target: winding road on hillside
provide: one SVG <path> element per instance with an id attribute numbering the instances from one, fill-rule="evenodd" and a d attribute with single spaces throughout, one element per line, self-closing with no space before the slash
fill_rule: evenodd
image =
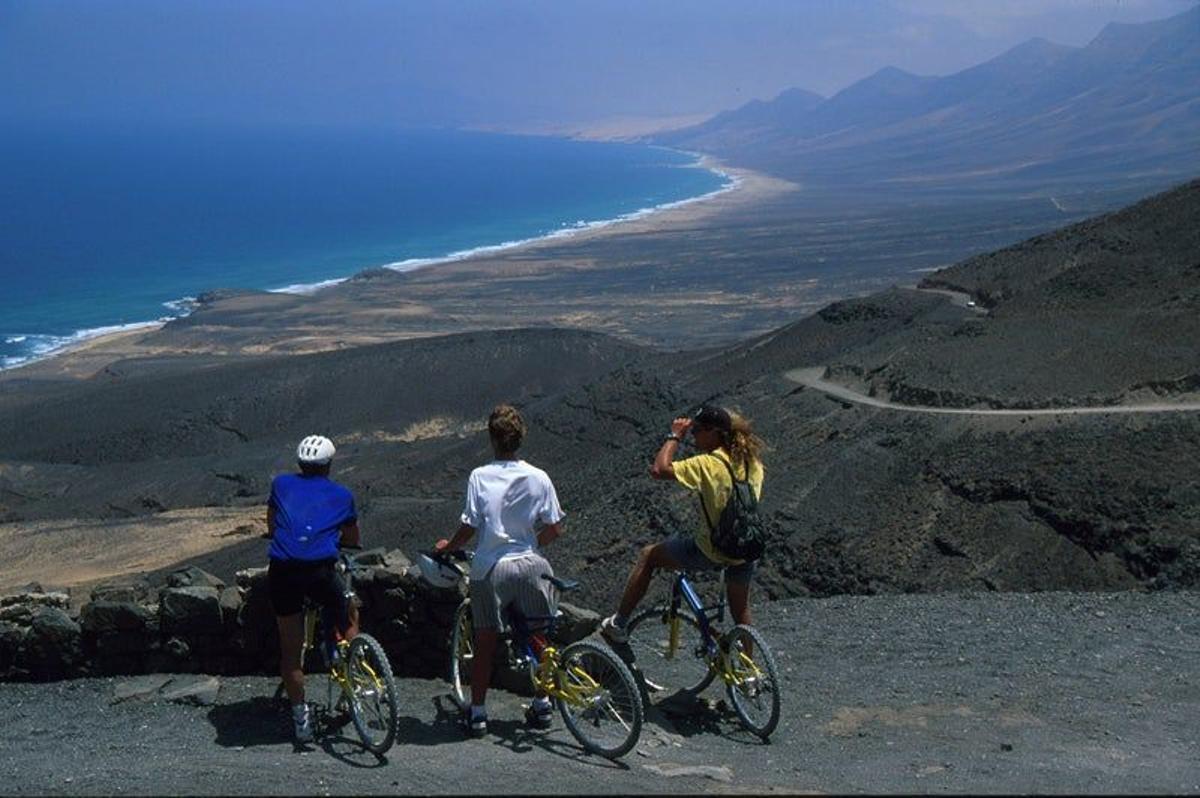
<path id="1" fill-rule="evenodd" d="M 952 408 L 922 405 L 899 404 L 868 395 L 825 379 L 826 366 L 795 368 L 784 373 L 785 379 L 824 393 L 836 399 L 878 408 L 909 412 L 956 415 L 1033 416 L 1185 412 L 1200 412 L 1200 402 L 1184 402 L 1045 408 Z M 954 305 L 980 316 L 986 316 L 988 311 L 974 304 L 972 296 L 968 293 L 946 289 L 915 287 L 916 291 L 944 296 Z"/>
<path id="2" fill-rule="evenodd" d="M 1039 408 L 951 408 L 931 406 L 899 404 L 864 394 L 849 387 L 828 381 L 824 378 L 825 366 L 793 369 L 784 373 L 784 377 L 807 388 L 811 388 L 840 400 L 878 408 L 908 412 L 957 415 L 1026 416 L 1190 412 L 1200 411 L 1200 402 L 1154 403 L 1149 404 Z"/>

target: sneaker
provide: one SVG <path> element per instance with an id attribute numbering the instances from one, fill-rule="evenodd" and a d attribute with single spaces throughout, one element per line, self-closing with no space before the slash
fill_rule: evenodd
<path id="1" fill-rule="evenodd" d="M 471 738 L 483 738 L 488 732 L 486 715 L 472 716 L 468 710 L 463 717 L 463 726 L 465 734 Z"/>
<path id="2" fill-rule="evenodd" d="M 293 706 L 294 738 L 297 743 L 308 743 L 313 741 L 314 735 L 312 720 L 312 714 L 308 705 L 305 703 Z"/>
<path id="3" fill-rule="evenodd" d="M 619 645 L 627 644 L 628 640 L 628 634 L 625 628 L 617 625 L 615 621 L 616 617 L 614 614 L 603 619 L 600 626 L 600 632 L 602 636 L 611 643 Z"/>
<path id="4" fill-rule="evenodd" d="M 525 712 L 525 719 L 526 725 L 530 728 L 540 730 L 545 730 L 551 728 L 553 722 L 552 707 L 548 704 L 543 708 L 534 704 L 527 708 Z"/>

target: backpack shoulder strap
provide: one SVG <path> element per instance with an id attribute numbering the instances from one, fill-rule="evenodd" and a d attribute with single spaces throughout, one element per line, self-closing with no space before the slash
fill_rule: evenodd
<path id="1" fill-rule="evenodd" d="M 749 482 L 750 470 L 748 466 L 746 468 L 746 480 L 738 480 L 733 466 L 731 460 L 718 456 L 714 451 L 713 456 L 725 465 L 730 475 L 732 483 L 745 482 Z"/>

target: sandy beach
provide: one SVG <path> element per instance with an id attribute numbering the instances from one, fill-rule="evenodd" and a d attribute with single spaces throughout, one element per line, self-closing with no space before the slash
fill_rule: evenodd
<path id="1" fill-rule="evenodd" d="M 695 167 L 715 170 L 730 177 L 730 185 L 713 193 L 621 219 L 490 250 L 464 258 L 435 261 L 407 271 L 385 272 L 377 267 L 338 283 L 306 292 L 290 293 L 254 291 L 223 297 L 202 310 L 196 320 L 185 320 L 190 331 L 181 335 L 164 335 L 164 323 L 94 336 L 37 360 L 0 372 L 0 383 L 31 380 L 85 379 L 94 376 L 116 361 L 133 358 L 209 355 L 219 356 L 309 353 L 475 328 L 481 325 L 451 318 L 441 327 L 427 330 L 425 322 L 442 312 L 437 302 L 411 301 L 376 290 L 391 277 L 424 284 L 423 294 L 435 293 L 447 302 L 453 302 L 456 286 L 477 285 L 480 280 L 552 281 L 554 274 L 598 269 L 606 264 L 595 248 L 655 236 L 685 235 L 724 216 L 740 213 L 799 191 L 798 185 L 750 170 L 728 166 L 709 156 L 701 156 Z M 562 326 L 605 329 L 609 326 L 593 312 L 564 309 L 555 316 Z M 218 324 L 193 324 L 216 309 L 226 316 Z M 308 316 L 308 323 L 299 323 L 291 314 Z M 497 319 L 495 327 L 514 326 Z"/>

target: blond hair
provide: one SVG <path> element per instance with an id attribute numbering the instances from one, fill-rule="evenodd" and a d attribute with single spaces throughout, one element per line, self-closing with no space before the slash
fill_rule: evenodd
<path id="1" fill-rule="evenodd" d="M 740 464 L 747 474 L 753 462 L 761 462 L 761 456 L 766 447 L 764 441 L 754 433 L 749 419 L 734 411 L 728 411 L 731 423 L 731 430 L 728 436 L 728 448 L 730 456 L 735 464 Z"/>
<path id="2" fill-rule="evenodd" d="M 520 446 L 527 431 L 527 427 L 518 410 L 513 406 L 506 404 L 499 404 L 493 410 L 488 421 L 488 430 L 493 446 L 498 453 L 515 453 Z"/>

